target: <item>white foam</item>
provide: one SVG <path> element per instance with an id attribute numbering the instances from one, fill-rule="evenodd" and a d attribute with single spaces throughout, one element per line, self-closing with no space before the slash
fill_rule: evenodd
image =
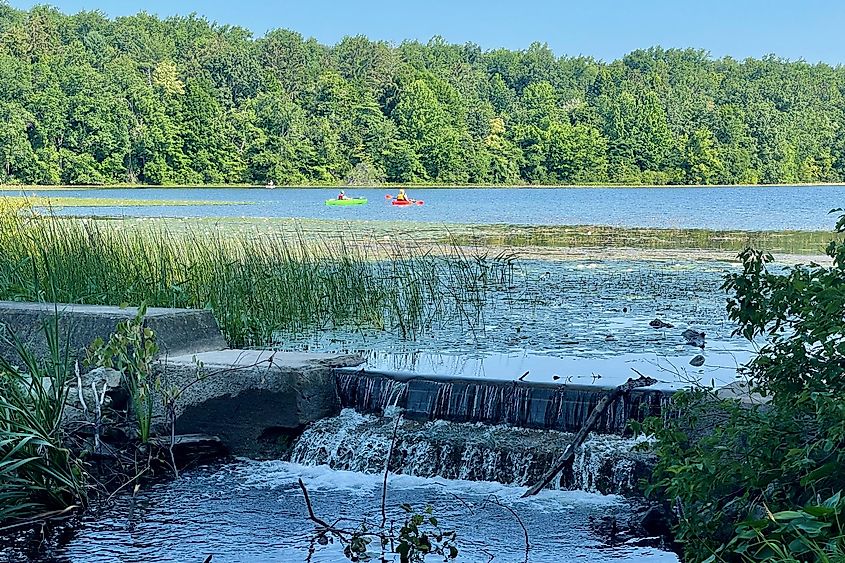
<path id="1" fill-rule="evenodd" d="M 255 488 L 289 488 L 298 484 L 298 480 L 302 479 L 309 491 L 340 492 L 363 496 L 370 496 L 382 488 L 383 476 L 350 471 L 334 470 L 325 465 L 309 466 L 281 461 L 265 461 L 243 460 L 241 464 L 227 470 L 228 476 L 232 473 L 241 480 L 243 486 Z M 425 478 L 390 473 L 388 481 L 389 490 L 396 491 L 420 489 L 445 490 L 452 494 L 480 497 L 494 496 L 509 504 L 526 504 L 541 510 L 562 509 L 571 509 L 577 506 L 609 506 L 623 503 L 625 499 L 616 495 L 605 495 L 582 491 L 544 490 L 534 497 L 521 498 L 527 487 L 510 486 L 488 481 L 471 481 L 436 478 Z"/>

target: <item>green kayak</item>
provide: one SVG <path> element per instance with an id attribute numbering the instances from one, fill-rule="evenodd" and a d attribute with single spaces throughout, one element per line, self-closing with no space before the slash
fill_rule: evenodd
<path id="1" fill-rule="evenodd" d="M 329 199 L 325 201 L 325 204 L 331 206 L 338 206 L 359 205 L 368 203 L 366 198 L 360 198 L 338 199 Z"/>

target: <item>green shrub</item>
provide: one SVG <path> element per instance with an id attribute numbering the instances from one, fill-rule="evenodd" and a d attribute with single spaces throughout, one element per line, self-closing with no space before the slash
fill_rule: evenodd
<path id="1" fill-rule="evenodd" d="M 727 276 L 724 288 L 733 294 L 728 301 L 729 316 L 738 323 L 737 332 L 749 339 L 766 340 L 759 353 L 743 370 L 752 392 L 760 394 L 765 400 L 751 406 L 734 399 L 720 399 L 713 389 L 697 389 L 675 395 L 672 418 L 646 421 L 645 430 L 656 433 L 659 461 L 647 491 L 670 502 L 678 513 L 677 536 L 689 561 L 841 561 L 845 545 L 845 510 L 840 495 L 845 486 L 845 243 L 833 242 L 826 248 L 833 265 L 808 264 L 772 272 L 768 265 L 773 257 L 749 249 L 742 253 L 743 272 Z M 845 232 L 845 215 L 837 222 L 837 233 Z"/>
<path id="2" fill-rule="evenodd" d="M 153 363 L 158 350 L 155 333 L 145 323 L 146 305 L 142 304 L 134 318 L 118 324 L 114 332 L 106 342 L 99 337 L 92 343 L 87 360 L 90 365 L 114 369 L 121 373 L 132 398 L 133 413 L 136 419 L 139 440 L 144 444 L 148 443 L 151 436 L 151 429 L 156 383 L 153 376 Z"/>

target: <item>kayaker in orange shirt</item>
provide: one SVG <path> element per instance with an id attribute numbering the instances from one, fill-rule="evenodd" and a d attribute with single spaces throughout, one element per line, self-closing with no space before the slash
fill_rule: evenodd
<path id="1" fill-rule="evenodd" d="M 396 197 L 397 202 L 398 201 L 409 201 L 407 196 L 405 193 L 404 189 L 400 189 Z"/>

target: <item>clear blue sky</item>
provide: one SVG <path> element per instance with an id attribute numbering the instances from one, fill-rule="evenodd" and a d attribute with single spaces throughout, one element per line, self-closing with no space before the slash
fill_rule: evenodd
<path id="1" fill-rule="evenodd" d="M 803 58 L 811 62 L 845 63 L 845 2 L 838 0 L 443 0 L 279 0 L 273 1 L 251 0 L 47 0 L 63 11 L 100 10 L 111 16 L 126 15 L 143 10 L 163 16 L 195 12 L 217 22 L 244 26 L 260 36 L 273 27 L 287 27 L 331 45 L 346 35 L 364 34 L 372 38 L 398 42 L 406 38 L 426 41 L 437 34 L 454 43 L 474 42 L 486 49 L 501 47 L 521 50 L 534 41 L 547 42 L 558 55 L 590 55 L 610 61 L 634 49 L 652 46 L 705 48 L 715 56 L 758 57 L 770 53 L 792 59 Z M 11 0 L 13 6 L 26 9 L 39 2 Z"/>

